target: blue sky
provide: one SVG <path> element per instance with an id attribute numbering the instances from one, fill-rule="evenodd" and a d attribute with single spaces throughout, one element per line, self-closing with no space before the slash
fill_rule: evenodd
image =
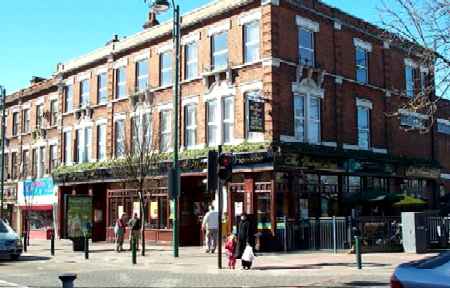
<path id="1" fill-rule="evenodd" d="M 0 16 L 0 84 L 6 87 L 8 93 L 26 87 L 32 76 L 38 76 L 49 77 L 55 70 L 57 63 L 66 61 L 102 46 L 116 34 L 121 36 L 133 34 L 141 30 L 147 14 L 147 7 L 143 0 L 46 0 L 44 1 L 3 1 Z M 325 0 L 325 2 L 352 14 L 374 23 L 379 21 L 378 13 L 376 8 L 382 4 L 380 0 L 363 1 L 359 0 Z M 210 2 L 209 0 L 184 0 L 179 2 L 183 13 Z M 162 15 L 163 19 L 167 19 L 169 15 Z"/>

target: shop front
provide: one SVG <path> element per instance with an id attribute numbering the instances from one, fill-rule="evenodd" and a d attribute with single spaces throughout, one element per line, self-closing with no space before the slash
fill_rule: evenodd
<path id="1" fill-rule="evenodd" d="M 3 211 L 3 215 L 4 219 L 8 222 L 13 229 L 17 231 L 16 211 L 17 195 L 17 185 L 16 183 L 10 184 L 6 184 L 6 182 L 4 188 Z"/>
<path id="2" fill-rule="evenodd" d="M 47 230 L 56 228 L 56 211 L 57 199 L 52 178 L 40 178 L 40 179 L 20 181 L 18 185 L 18 199 L 17 203 L 19 208 L 18 213 L 18 219 L 20 219 L 20 232 L 28 231 L 29 239 L 46 239 L 47 235 Z"/>

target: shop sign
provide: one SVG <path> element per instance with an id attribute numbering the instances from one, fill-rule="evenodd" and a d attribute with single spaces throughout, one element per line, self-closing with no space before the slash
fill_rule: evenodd
<path id="1" fill-rule="evenodd" d="M 16 187 L 11 187 L 11 186 L 9 187 L 4 187 L 4 201 L 7 202 L 15 203 L 17 199 L 17 191 Z"/>
<path id="2" fill-rule="evenodd" d="M 18 196 L 17 200 L 19 205 L 51 205 L 55 203 L 56 199 L 53 182 L 52 178 L 41 178 L 41 179 L 21 181 L 18 186 Z"/>
<path id="3" fill-rule="evenodd" d="M 440 170 L 438 169 L 419 167 L 417 167 L 411 166 L 406 169 L 405 174 L 406 178 L 407 177 L 426 178 L 437 179 L 440 177 Z"/>
<path id="4" fill-rule="evenodd" d="M 272 158 L 270 154 L 266 152 L 254 152 L 252 153 L 238 153 L 234 154 L 234 165 L 241 165 L 261 163 L 271 162 L 273 158 Z"/>
<path id="5" fill-rule="evenodd" d="M 264 132 L 264 123 L 265 119 L 264 106 L 264 102 L 259 100 L 251 99 L 249 99 L 248 102 L 249 124 L 248 131 L 251 132 Z"/>
<path id="6" fill-rule="evenodd" d="M 360 161 L 353 159 L 349 159 L 343 162 L 343 169 L 347 172 L 351 173 L 356 172 L 364 172 L 371 173 L 369 172 L 378 173 L 384 173 L 392 175 L 395 171 L 395 169 L 392 164 L 387 164 L 380 162 L 376 162 Z"/>
<path id="7" fill-rule="evenodd" d="M 281 154 L 281 158 L 277 159 L 277 163 L 281 166 L 285 166 L 297 168 L 324 170 L 338 170 L 338 165 L 336 160 L 331 160 L 325 159 L 315 158 L 308 156 L 303 156 L 298 154 L 292 153 Z"/>

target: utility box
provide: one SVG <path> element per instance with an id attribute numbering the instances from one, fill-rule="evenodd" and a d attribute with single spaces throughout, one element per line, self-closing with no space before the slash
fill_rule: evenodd
<path id="1" fill-rule="evenodd" d="M 425 221 L 425 214 L 418 212 L 402 212 L 401 216 L 402 226 L 402 236 L 404 251 L 408 253 L 425 253 L 427 249 L 427 237 Z"/>

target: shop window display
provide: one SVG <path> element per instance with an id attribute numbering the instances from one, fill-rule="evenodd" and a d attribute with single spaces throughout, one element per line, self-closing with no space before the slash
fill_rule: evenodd
<path id="1" fill-rule="evenodd" d="M 264 193 L 266 192 L 262 193 L 257 193 L 255 194 L 257 203 L 257 228 L 262 230 L 265 229 L 271 229 L 271 200 L 270 193 Z"/>
<path id="2" fill-rule="evenodd" d="M 29 211 L 28 214 L 28 218 L 30 226 L 30 230 L 45 230 L 49 227 L 53 227 L 53 220 L 52 211 L 48 210 L 50 211 Z"/>

